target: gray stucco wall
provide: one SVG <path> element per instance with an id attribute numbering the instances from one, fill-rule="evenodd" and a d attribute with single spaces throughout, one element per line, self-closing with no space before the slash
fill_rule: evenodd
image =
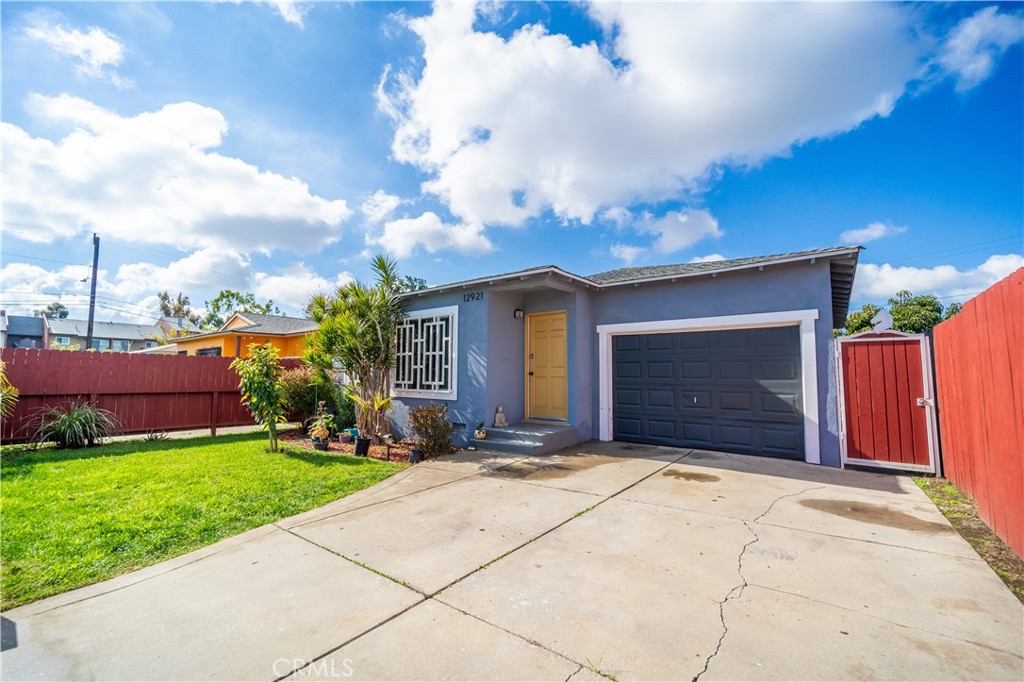
<path id="1" fill-rule="evenodd" d="M 488 421 L 483 409 L 487 399 L 487 366 L 488 322 L 487 309 L 489 298 L 485 291 L 483 300 L 464 301 L 464 292 L 442 293 L 407 300 L 404 307 L 407 312 L 450 306 L 458 306 L 457 396 L 455 400 L 449 400 L 399 397 L 393 398 L 391 416 L 395 434 L 400 437 L 407 437 L 408 409 L 433 402 L 443 402 L 448 405 L 449 416 L 452 422 L 464 425 L 456 430 L 455 438 L 457 446 L 465 445 L 478 421 Z"/>
<path id="2" fill-rule="evenodd" d="M 489 318 L 488 323 L 488 336 L 489 340 L 487 376 L 487 395 L 483 418 L 488 426 L 492 425 L 496 410 L 499 405 L 503 406 L 508 422 L 513 425 L 523 420 L 525 400 L 524 389 L 524 320 L 513 317 L 515 309 L 524 307 L 524 295 L 520 292 L 487 292 Z"/>
<path id="3" fill-rule="evenodd" d="M 815 330 L 821 463 L 830 466 L 840 466 L 835 376 L 833 354 L 830 267 L 827 261 L 768 266 L 764 271 L 747 270 L 705 277 L 684 279 L 677 282 L 618 287 L 601 291 L 594 295 L 594 325 L 708 317 L 794 310 L 815 309 L 819 312 Z M 598 419 L 598 368 L 596 360 L 591 362 L 592 418 L 594 424 Z M 592 342 L 596 359 L 597 337 L 595 330 Z"/>

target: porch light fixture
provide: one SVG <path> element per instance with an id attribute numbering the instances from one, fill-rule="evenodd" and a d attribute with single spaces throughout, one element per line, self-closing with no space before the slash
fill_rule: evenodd
<path id="1" fill-rule="evenodd" d="M 524 310 L 518 308 L 514 310 L 514 318 L 518 319 L 522 319 L 524 316 Z"/>

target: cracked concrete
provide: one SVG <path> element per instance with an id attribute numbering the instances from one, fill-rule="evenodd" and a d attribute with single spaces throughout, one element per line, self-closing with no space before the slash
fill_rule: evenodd
<path id="1" fill-rule="evenodd" d="M 710 452 L 592 442 L 548 457 L 529 458 L 468 452 L 410 468 L 374 488 L 154 567 L 2 614 L 14 624 L 18 644 L 2 653 L 3 679 L 540 679 L 580 681 L 602 679 L 1021 679 L 1024 675 L 1024 610 L 909 479 Z"/>

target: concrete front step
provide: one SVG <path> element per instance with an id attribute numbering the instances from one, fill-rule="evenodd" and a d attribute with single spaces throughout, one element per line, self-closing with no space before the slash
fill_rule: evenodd
<path id="1" fill-rule="evenodd" d="M 488 437 L 484 440 L 475 442 L 476 448 L 527 455 L 538 455 L 547 454 L 578 443 L 578 433 L 575 427 L 569 426 L 529 424 L 518 424 L 507 428 L 487 428 Z"/>

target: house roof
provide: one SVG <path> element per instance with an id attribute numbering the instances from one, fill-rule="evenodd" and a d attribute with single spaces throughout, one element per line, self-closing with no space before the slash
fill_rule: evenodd
<path id="1" fill-rule="evenodd" d="M 29 336 L 42 338 L 43 334 L 43 318 L 34 316 L 7 316 L 8 324 L 7 332 L 9 336 Z"/>
<path id="2" fill-rule="evenodd" d="M 235 313 L 232 318 L 236 317 L 250 324 L 242 326 L 235 326 L 229 329 L 225 328 L 231 319 L 217 331 L 242 331 L 268 335 L 287 335 L 312 331 L 319 327 L 316 323 L 308 319 L 276 315 L 268 315 L 246 312 L 242 313 Z"/>
<path id="3" fill-rule="evenodd" d="M 847 315 L 858 254 L 862 247 L 847 246 L 726 260 L 619 269 L 595 274 L 587 277 L 576 275 L 553 265 L 540 266 L 499 275 L 460 281 L 402 294 L 401 298 L 411 298 L 452 289 L 518 279 L 523 279 L 543 275 L 564 277 L 580 285 L 595 288 L 599 290 L 617 286 L 706 275 L 795 262 L 826 259 L 830 262 L 833 306 L 833 323 L 836 328 L 841 327 Z"/>
<path id="4" fill-rule="evenodd" d="M 170 329 L 183 332 L 198 332 L 201 328 L 197 325 L 187 318 L 181 317 L 176 318 L 174 317 L 162 316 L 157 324 L 158 326 L 162 323 L 166 324 Z"/>
<path id="5" fill-rule="evenodd" d="M 93 330 L 93 337 L 104 339 L 140 340 L 150 339 L 160 331 L 153 325 L 98 321 L 94 321 Z M 87 337 L 88 320 L 71 319 L 47 318 L 47 324 L 52 335 Z"/>
<path id="6" fill-rule="evenodd" d="M 189 340 L 233 333 L 274 336 L 284 336 L 310 332 L 319 328 L 316 323 L 307 319 L 273 315 L 266 315 L 246 312 L 233 314 L 221 328 L 215 331 L 192 335 L 179 340 Z M 242 320 L 245 324 L 226 328 L 236 318 Z"/>

